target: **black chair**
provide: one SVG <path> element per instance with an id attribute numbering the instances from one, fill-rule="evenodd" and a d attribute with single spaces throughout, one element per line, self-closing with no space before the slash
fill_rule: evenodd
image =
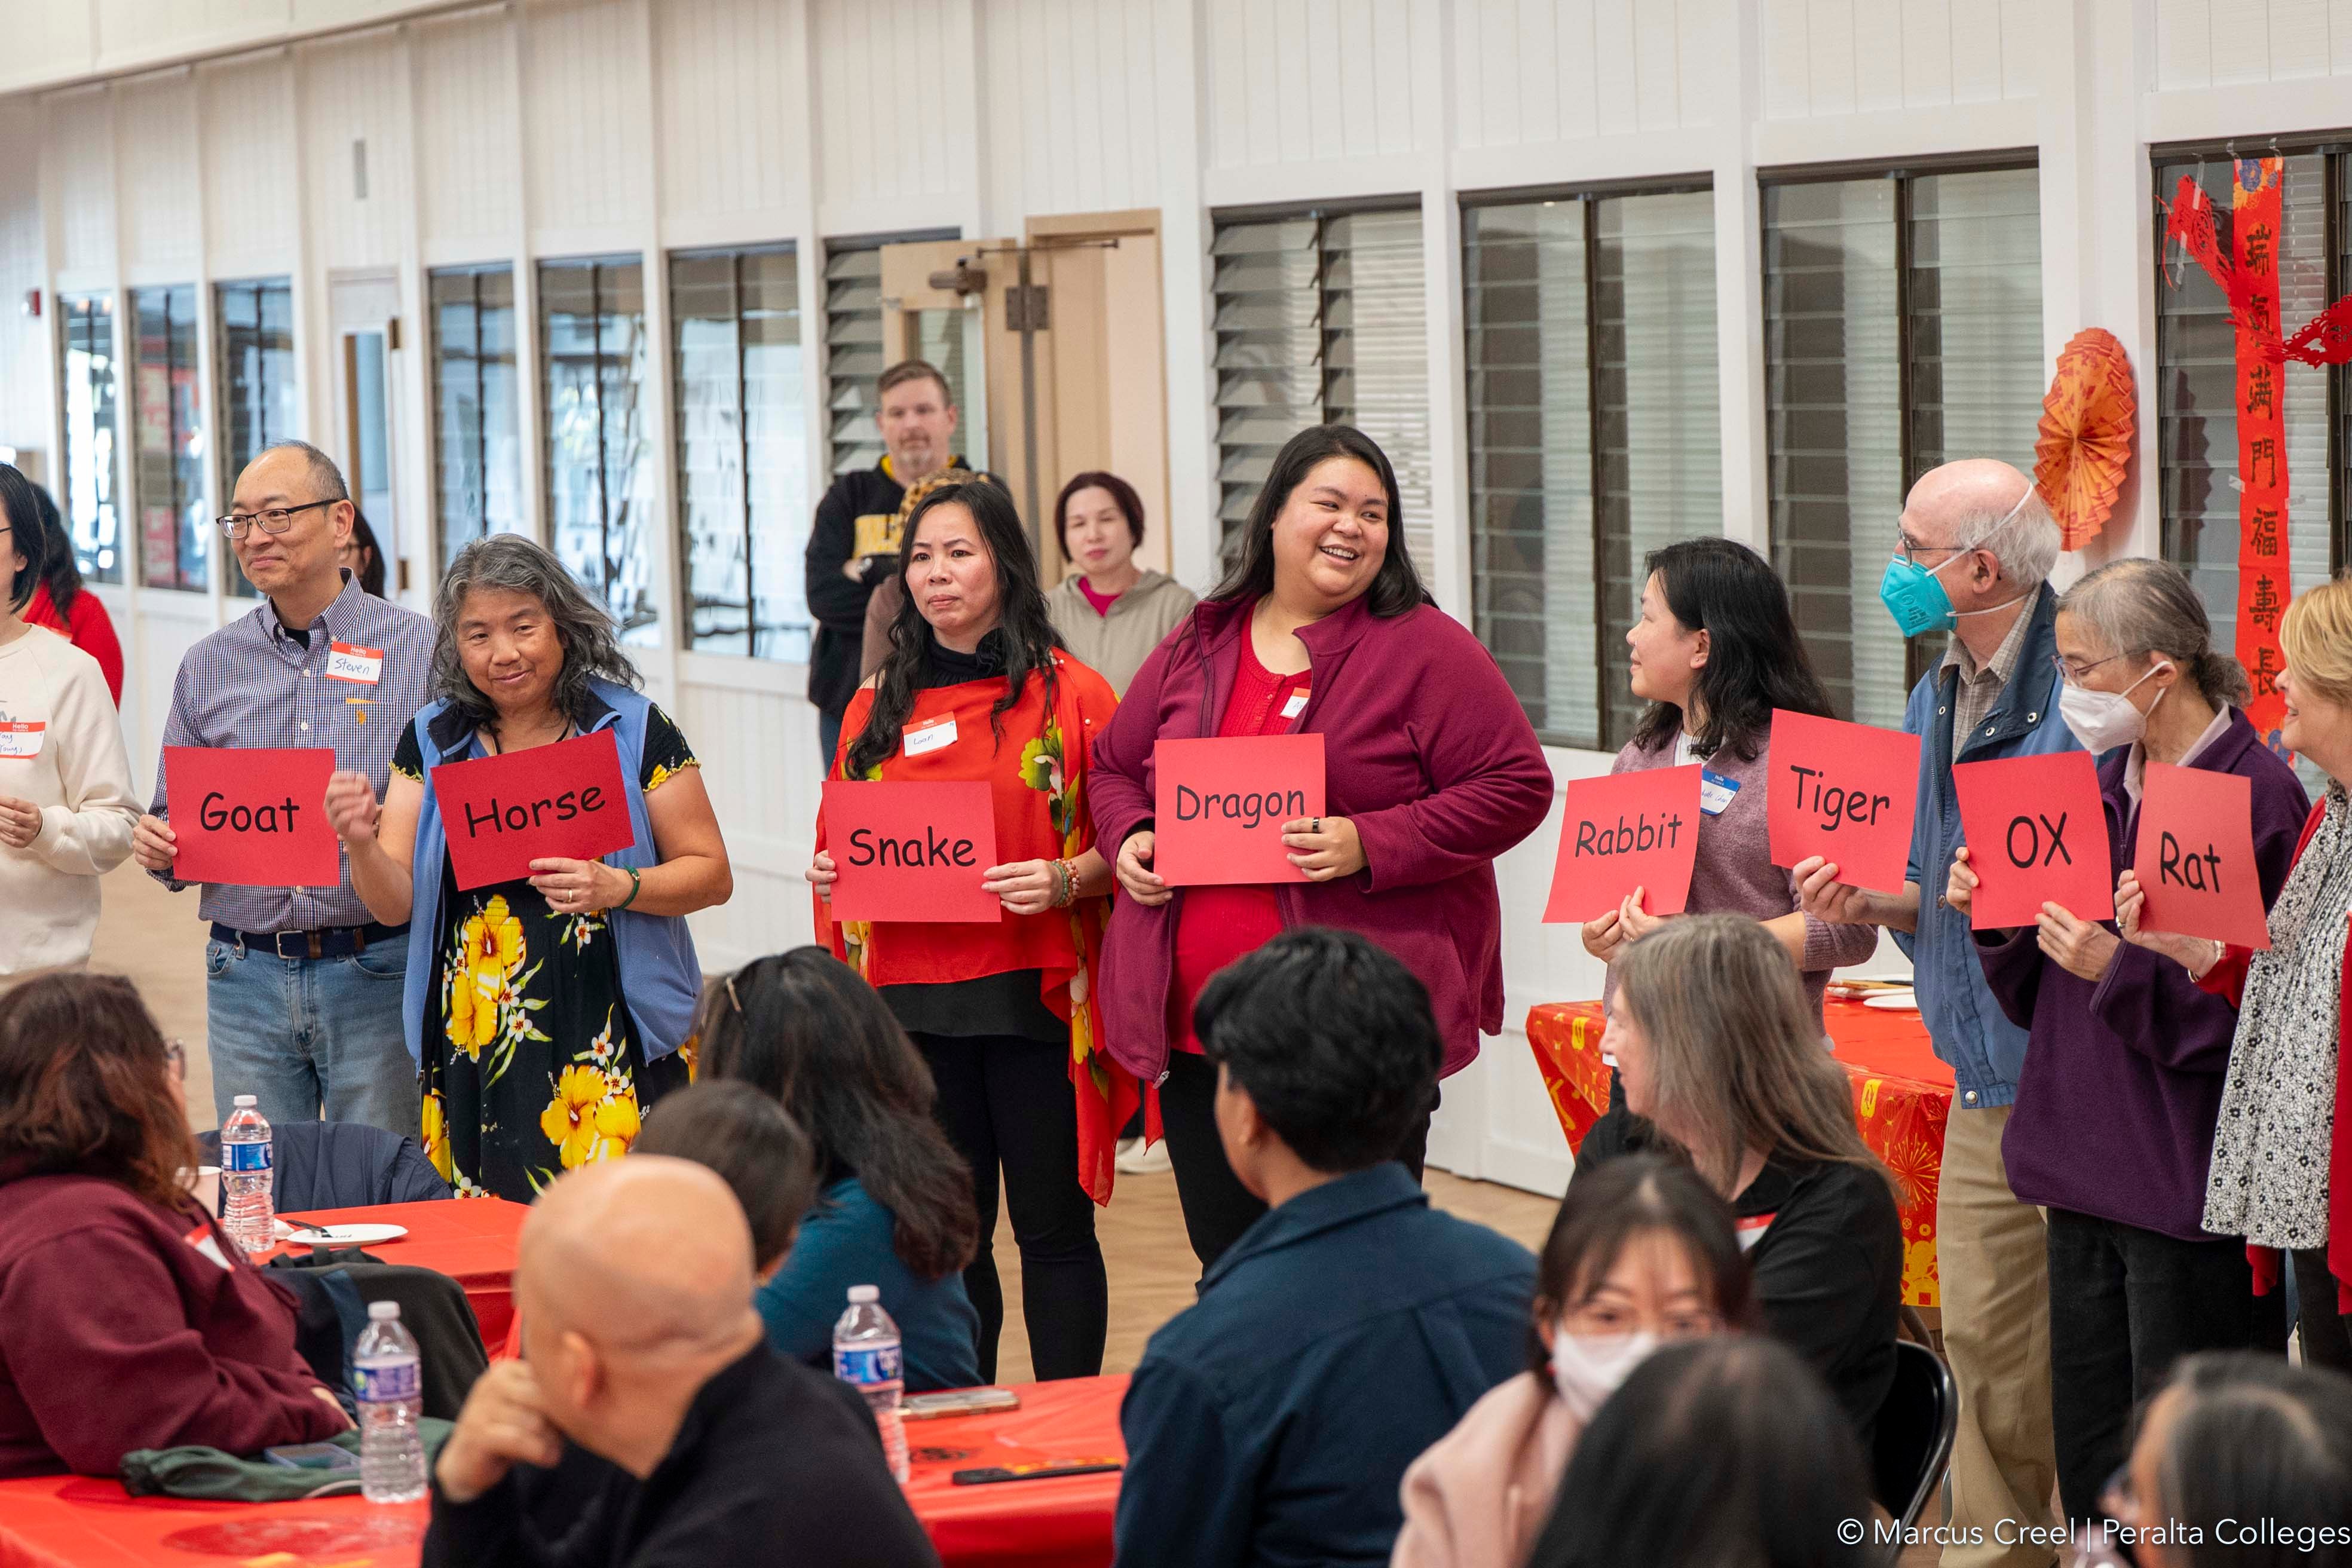
<path id="1" fill-rule="evenodd" d="M 415 1139 L 359 1122 L 294 1121 L 272 1126 L 274 1209 L 282 1214 L 451 1198 L 452 1193 Z M 219 1164 L 219 1133 L 215 1131 L 197 1135 L 204 1163 Z"/>
<path id="2" fill-rule="evenodd" d="M 1895 1344 L 1896 1361 L 1895 1381 L 1876 1416 L 1873 1459 L 1874 1494 L 1906 1529 L 1916 1524 L 1939 1487 L 1954 1445 L 1958 1414 L 1957 1384 L 1942 1360 L 1925 1345 L 1900 1339 Z M 1887 1562 L 1898 1562 L 1902 1549 L 1898 1543 Z"/>

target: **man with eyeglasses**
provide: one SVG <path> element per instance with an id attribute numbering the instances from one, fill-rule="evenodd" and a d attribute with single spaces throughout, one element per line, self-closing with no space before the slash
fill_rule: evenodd
<path id="1" fill-rule="evenodd" d="M 1923 738 L 1915 833 L 1904 892 L 1891 895 L 1843 885 L 1819 858 L 1796 866 L 1804 911 L 1829 921 L 1885 925 L 1912 961 L 1920 1008 L 1938 1057 L 1953 1067 L 1957 1089 L 1941 1157 L 1936 1233 L 1947 1353 L 1960 1392 L 1959 1425 L 1951 1462 L 1953 1542 L 1942 1553 L 1943 1568 L 2047 1568 L 2054 1554 L 2020 1534 L 2053 1523 L 2050 1503 L 2054 1483 L 2046 1232 L 2039 1210 L 2015 1198 L 2000 1150 L 2023 1063 L 2029 1032 L 2007 1017 L 1986 983 L 1968 915 L 1948 906 L 1940 892 L 1963 835 L 1952 776 L 1953 764 L 2080 749 L 2061 714 L 2053 638 L 2057 595 L 2046 581 L 2062 548 L 2059 529 L 2031 481 L 2004 461 L 1969 458 L 1934 468 L 1914 485 L 1898 523 L 1897 550 L 1882 580 L 1881 598 L 1906 637 L 1949 631 L 1946 656 L 1912 690 L 1903 728 Z"/>
<path id="2" fill-rule="evenodd" d="M 394 750 L 404 728 L 426 700 L 435 632 L 430 619 L 365 592 L 338 560 L 356 514 L 335 463 L 313 446 L 290 440 L 268 447 L 243 470 L 221 531 L 265 603 L 197 643 L 182 658 L 163 737 L 164 747 L 332 748 L 336 771 L 362 773 L 382 795 Z M 211 925 L 206 952 L 208 1037 L 215 1111 L 226 1120 L 234 1094 L 253 1093 L 268 1121 L 353 1121 L 415 1136 L 421 1121 L 418 1079 L 403 1038 L 402 1010 L 408 928 L 374 924 L 351 885 L 347 863 L 334 887 L 203 886 L 199 912 Z M 132 851 L 140 864 L 175 892 L 186 885 L 172 875 L 177 846 L 168 817 L 165 769 L 159 755 L 152 812 L 139 823 Z"/>

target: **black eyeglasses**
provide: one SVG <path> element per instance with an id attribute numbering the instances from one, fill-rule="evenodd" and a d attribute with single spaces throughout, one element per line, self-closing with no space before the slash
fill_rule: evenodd
<path id="1" fill-rule="evenodd" d="M 272 535 L 282 534 L 289 529 L 296 514 L 320 507 L 332 506 L 340 498 L 330 498 L 290 508 L 271 509 L 249 514 L 234 514 L 215 519 L 216 524 L 226 536 L 233 541 L 244 538 L 255 524 L 258 524 L 264 532 Z"/>

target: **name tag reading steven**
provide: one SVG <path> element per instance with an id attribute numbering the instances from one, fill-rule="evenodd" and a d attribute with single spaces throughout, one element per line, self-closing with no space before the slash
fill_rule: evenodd
<path id="1" fill-rule="evenodd" d="M 1155 872 L 1171 885 L 1256 884 L 1306 881 L 1306 874 L 1289 861 L 1281 836 L 1285 822 L 1318 817 L 1326 812 L 1325 738 L 1315 734 L 1159 741 L 1155 748 Z"/>
<path id="2" fill-rule="evenodd" d="M 1281 710 L 1281 717 L 1286 720 L 1295 720 L 1306 710 L 1310 699 L 1310 689 L 1301 687 L 1288 698 Z"/>
<path id="3" fill-rule="evenodd" d="M 44 744 L 46 721 L 19 721 L 0 722 L 0 759 L 28 760 L 37 757 Z"/>
<path id="4" fill-rule="evenodd" d="M 838 874 L 831 897 L 832 916 L 839 921 L 996 923 L 1004 917 L 1001 900 L 981 886 L 984 871 L 996 863 L 992 789 L 982 781 L 927 782 L 827 780 L 823 786 L 824 837 Z"/>
<path id="5" fill-rule="evenodd" d="M 324 674 L 328 679 L 359 684 L 379 684 L 384 657 L 382 649 L 366 647 L 341 642 L 330 644 L 329 657 Z"/>
<path id="6" fill-rule="evenodd" d="M 429 772 L 457 886 L 462 890 L 529 877 L 532 859 L 551 858 L 593 860 L 635 844 L 615 739 L 609 729 L 513 753 L 436 765 Z"/>
<path id="7" fill-rule="evenodd" d="M 902 731 L 903 752 L 909 759 L 950 747 L 958 738 L 954 715 L 949 714 L 919 723 L 907 725 Z"/>

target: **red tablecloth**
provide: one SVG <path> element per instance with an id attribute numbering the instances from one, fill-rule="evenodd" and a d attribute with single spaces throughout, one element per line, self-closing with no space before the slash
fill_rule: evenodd
<path id="1" fill-rule="evenodd" d="M 946 1563 L 960 1568 L 1104 1568 L 1110 1561 L 1118 1473 L 982 1486 L 955 1486 L 951 1473 L 960 1468 L 1124 1459 L 1117 1413 L 1129 1379 L 1119 1376 L 1020 1386 L 1021 1410 L 908 1424 L 915 1464 L 907 1495 Z M 341 1568 L 408 1568 L 415 1563 L 429 1513 L 426 1503 L 374 1507 L 354 1497 L 264 1505 L 129 1497 L 116 1481 L 67 1476 L 0 1482 L 0 1568 L 11 1564 L 11 1551 L 42 1552 L 72 1568 L 202 1568 L 205 1564 L 278 1568 L 311 1563 Z"/>
<path id="2" fill-rule="evenodd" d="M 505 1342 L 514 1313 L 511 1287 L 520 1227 L 530 1207 L 499 1198 L 426 1202 L 289 1214 L 289 1222 L 329 1226 L 367 1223 L 396 1224 L 407 1227 L 408 1235 L 392 1241 L 368 1244 L 363 1250 L 389 1264 L 427 1267 L 458 1280 L 480 1324 L 484 1342 L 494 1352 Z M 280 1251 L 303 1251 L 299 1245 L 281 1244 Z"/>
<path id="3" fill-rule="evenodd" d="M 1954 1089 L 1951 1068 L 1936 1058 L 1917 1013 L 1873 1010 L 1857 1002 L 1832 1000 L 1825 1004 L 1825 1018 L 1836 1055 L 1853 1080 L 1859 1124 L 1865 1142 L 1891 1169 L 1902 1190 L 1901 1215 L 1906 1250 L 1902 1299 L 1916 1308 L 1940 1305 L 1934 1227 L 1941 1149 Z M 1529 1012 L 1526 1032 L 1572 1152 L 1608 1106 L 1612 1070 L 1600 1058 L 1603 1021 L 1599 1002 L 1538 1005 Z"/>

